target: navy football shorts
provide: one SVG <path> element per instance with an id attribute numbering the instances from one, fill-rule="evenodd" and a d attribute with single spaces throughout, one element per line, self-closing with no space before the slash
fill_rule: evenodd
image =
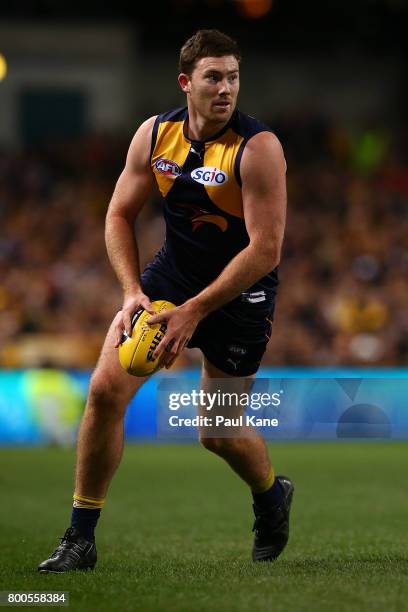
<path id="1" fill-rule="evenodd" d="M 226 374 L 234 376 L 249 376 L 255 373 L 258 369 L 271 333 L 276 290 L 263 290 L 254 292 L 245 292 L 209 315 L 200 322 L 188 344 L 188 348 L 199 347 L 209 362 Z M 151 301 L 160 300 L 167 300 L 178 306 L 201 291 L 190 286 L 162 263 L 158 264 L 157 260 L 147 266 L 141 276 L 141 282 L 144 291 Z"/>

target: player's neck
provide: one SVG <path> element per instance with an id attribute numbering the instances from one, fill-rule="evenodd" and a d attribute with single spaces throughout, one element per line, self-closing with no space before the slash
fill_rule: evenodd
<path id="1" fill-rule="evenodd" d="M 186 130 L 186 136 L 192 140 L 204 141 L 215 135 L 223 129 L 228 122 L 229 118 L 225 121 L 210 122 L 196 112 L 189 105 L 188 112 L 188 119 L 185 126 Z"/>

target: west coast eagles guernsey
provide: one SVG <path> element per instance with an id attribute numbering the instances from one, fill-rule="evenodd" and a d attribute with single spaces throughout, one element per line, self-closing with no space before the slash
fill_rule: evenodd
<path id="1" fill-rule="evenodd" d="M 166 224 L 166 241 L 156 258 L 157 264 L 163 265 L 183 282 L 200 290 L 214 280 L 233 257 L 248 245 L 249 239 L 244 220 L 240 172 L 240 162 L 245 145 L 252 136 L 263 131 L 272 131 L 266 125 L 236 109 L 231 118 L 221 131 L 205 141 L 198 141 L 187 138 L 188 108 L 181 108 L 157 116 L 152 132 L 151 166 L 164 202 L 164 216 Z M 276 268 L 247 290 L 254 293 L 275 290 L 278 281 Z M 264 222 L 260 216 L 259 223 Z"/>

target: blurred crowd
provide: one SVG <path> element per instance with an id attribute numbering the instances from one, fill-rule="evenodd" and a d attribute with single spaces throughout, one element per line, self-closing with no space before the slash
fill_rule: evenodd
<path id="1" fill-rule="evenodd" d="M 408 358 L 408 166 L 403 135 L 372 120 L 354 131 L 307 113 L 301 115 L 266 119 L 283 142 L 288 164 L 288 221 L 280 272 L 280 283 L 273 332 L 264 363 L 278 365 L 403 365 Z M 66 341 L 67 366 L 92 365 L 111 319 L 121 304 L 121 292 L 107 257 L 104 242 L 104 219 L 108 203 L 125 158 L 128 141 L 117 136 L 98 134 L 89 136 L 80 143 L 48 144 L 39 149 L 16 152 L 0 151 L 0 362 L 4 365 L 25 365 L 30 359 L 22 348 L 27 342 L 39 346 L 45 337 L 58 346 L 63 356 Z M 155 196 L 141 213 L 136 226 L 142 265 L 152 259 L 162 242 L 164 233 L 159 197 Z M 198 351 L 185 351 L 180 365 L 197 363 Z M 33 361 L 52 362 L 53 353 L 45 347 Z"/>

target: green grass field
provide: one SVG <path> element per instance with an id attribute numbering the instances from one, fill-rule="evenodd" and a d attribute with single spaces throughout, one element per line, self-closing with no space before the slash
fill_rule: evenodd
<path id="1" fill-rule="evenodd" d="M 70 592 L 70 608 L 77 610 L 113 610 L 189 612 L 219 609 L 227 611 L 375 610 L 388 612 L 408 609 L 408 528 L 407 445 L 402 443 L 280 443 L 270 449 L 277 471 L 289 474 L 296 485 L 289 546 L 275 564 L 253 564 L 250 560 L 252 516 L 249 496 L 246 488 L 221 460 L 195 445 L 128 445 L 121 466 L 114 480 L 97 532 L 99 562 L 94 572 L 59 575 L 38 575 L 36 565 L 52 551 L 69 521 L 74 451 L 53 448 L 25 449 L 1 449 L 0 562 L 0 590 L 64 590 Z"/>

